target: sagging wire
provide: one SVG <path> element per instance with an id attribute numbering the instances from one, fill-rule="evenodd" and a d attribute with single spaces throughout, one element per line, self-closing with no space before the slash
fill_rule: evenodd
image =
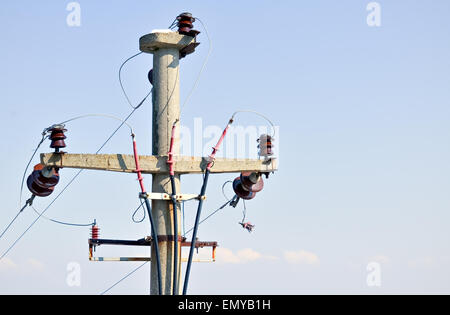
<path id="1" fill-rule="evenodd" d="M 271 125 L 272 129 L 272 136 L 274 139 L 276 132 L 275 126 L 273 123 L 269 118 L 262 114 L 256 111 L 250 110 L 239 110 L 235 112 L 234 112 L 232 116 L 233 121 L 235 117 L 238 113 L 249 113 L 257 115 L 263 118 L 264 119 Z"/>
<path id="2" fill-rule="evenodd" d="M 84 170 L 83 168 L 77 172 L 61 191 L 47 206 L 40 214 L 28 227 L 12 244 L 2 255 L 0 258 L 1 261 L 16 245 L 26 234 L 38 221 L 48 210 L 60 197 L 70 186 L 78 177 Z M 136 106 L 113 132 L 100 147 L 95 154 L 98 154 L 115 135 L 129 119 L 142 105 L 152 92 L 153 88 L 148 95 Z"/>
<path id="3" fill-rule="evenodd" d="M 93 114 L 89 114 L 78 116 L 75 117 L 65 121 L 61 122 L 60 125 L 66 125 L 67 123 L 75 121 L 81 119 L 92 117 L 101 117 L 113 119 L 124 123 L 130 130 L 131 135 L 133 133 L 133 129 L 131 125 L 122 119 L 112 115 L 104 114 L 99 114 L 95 113 Z"/>
<path id="4" fill-rule="evenodd" d="M 181 107 L 180 108 L 180 117 L 183 110 L 184 108 L 188 102 L 196 88 L 197 88 L 200 78 L 204 70 L 205 69 L 213 49 L 212 42 L 207 29 L 205 25 L 202 21 L 202 20 L 196 17 L 194 18 L 199 21 L 205 31 L 206 36 L 207 36 L 209 48 L 208 47 L 208 52 L 204 60 L 196 79 L 189 93 L 185 99 Z"/>
<path id="5" fill-rule="evenodd" d="M 65 222 L 56 220 L 45 216 L 37 211 L 33 205 L 31 205 L 31 207 L 36 214 L 49 221 L 62 225 L 77 227 L 85 227 L 94 226 L 95 224 L 95 222 L 90 223 L 86 224 L 81 224 Z"/>
<path id="6" fill-rule="evenodd" d="M 232 199 L 228 198 L 228 197 L 225 192 L 224 189 L 226 185 L 230 183 L 232 184 L 234 182 L 229 180 L 225 182 L 224 183 L 222 186 L 222 193 L 226 200 L 230 201 Z"/>
<path id="7" fill-rule="evenodd" d="M 124 61 L 121 65 L 119 69 L 118 76 L 121 89 L 127 101 L 131 108 L 135 109 L 137 107 L 133 105 L 127 94 L 123 85 L 122 78 L 121 76 L 123 67 L 131 60 L 140 55 L 144 53 L 142 52 L 140 52 L 130 57 Z"/>
<path id="8" fill-rule="evenodd" d="M 133 222 L 139 224 L 137 223 L 141 223 L 145 220 L 146 216 L 146 213 L 144 207 L 143 209 L 144 204 L 141 200 L 141 203 L 139 207 L 135 210 L 132 216 L 132 220 Z M 141 220 L 135 220 L 135 217 L 137 213 L 142 207 L 143 211 L 143 216 Z"/>

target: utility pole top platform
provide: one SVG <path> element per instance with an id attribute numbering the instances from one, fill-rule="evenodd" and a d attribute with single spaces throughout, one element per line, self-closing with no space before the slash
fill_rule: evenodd
<path id="1" fill-rule="evenodd" d="M 193 37 L 182 35 L 176 32 L 160 32 L 156 31 L 149 34 L 142 36 L 139 41 L 140 49 L 142 52 L 151 53 L 159 49 L 164 48 L 175 48 L 181 50 L 186 47 L 192 44 L 196 44 L 196 39 Z"/>

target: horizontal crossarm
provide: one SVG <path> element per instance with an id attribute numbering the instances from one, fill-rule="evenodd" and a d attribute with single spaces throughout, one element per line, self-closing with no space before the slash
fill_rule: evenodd
<path id="1" fill-rule="evenodd" d="M 136 167 L 133 155 L 117 154 L 78 154 L 56 153 L 50 153 L 48 154 L 41 154 L 41 163 L 45 166 L 50 166 L 64 168 L 84 169 L 108 171 L 131 173 L 135 172 Z M 271 172 L 277 170 L 277 159 L 264 160 L 254 159 L 234 159 L 216 158 L 210 173 L 228 173 L 251 172 Z M 207 158 L 197 157 L 186 157 L 181 156 L 174 157 L 175 163 L 175 173 L 182 174 L 198 174 L 203 173 L 208 162 Z M 167 162 L 168 156 L 139 156 L 139 162 L 142 173 L 149 174 L 162 174 L 169 173 Z"/>

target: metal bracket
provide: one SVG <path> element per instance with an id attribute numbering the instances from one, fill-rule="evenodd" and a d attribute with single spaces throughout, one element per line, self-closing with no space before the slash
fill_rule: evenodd
<path id="1" fill-rule="evenodd" d="M 153 200 L 165 200 L 170 201 L 171 199 L 171 195 L 166 193 L 140 193 L 139 196 L 141 198 L 147 198 Z M 200 200 L 206 200 L 206 196 L 202 196 L 195 194 L 177 194 L 176 196 L 176 200 L 178 201 L 182 201 L 195 200 L 193 199 Z"/>
<path id="2" fill-rule="evenodd" d="M 89 260 L 95 262 L 147 262 L 145 261 L 150 262 L 152 259 L 149 257 L 90 257 Z M 215 259 L 194 259 L 191 261 L 198 263 L 210 263 L 215 262 Z M 181 262 L 187 262 L 188 258 L 181 257 Z"/>
<path id="3" fill-rule="evenodd" d="M 100 239 L 88 239 L 89 247 L 89 260 L 97 262 L 116 262 L 139 261 L 151 261 L 151 257 L 94 257 L 95 247 L 102 245 L 110 245 L 133 246 L 151 246 L 152 242 L 152 238 L 148 236 L 144 238 L 137 240 L 122 240 Z M 216 262 L 216 249 L 218 245 L 216 242 L 195 241 L 195 248 L 197 249 L 207 247 L 212 247 L 212 254 L 211 259 L 194 259 L 193 262 Z M 190 247 L 192 242 L 187 242 L 186 239 L 180 236 L 179 239 L 181 247 Z M 170 241 L 171 235 L 158 236 L 159 242 L 164 241 Z M 181 261 L 183 262 L 187 262 L 187 258 L 182 258 Z"/>

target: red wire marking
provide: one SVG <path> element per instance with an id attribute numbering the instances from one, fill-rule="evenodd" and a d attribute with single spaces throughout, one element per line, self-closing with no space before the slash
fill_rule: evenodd
<path id="1" fill-rule="evenodd" d="M 135 173 L 136 171 L 138 179 L 141 189 L 142 193 L 144 193 L 146 192 L 143 181 L 143 178 L 139 162 L 139 157 L 137 151 L 137 146 L 135 138 L 135 137 L 134 133 L 132 136 L 133 140 L 133 147 L 134 157 L 136 168 Z"/>
<path id="2" fill-rule="evenodd" d="M 175 174 L 174 169 L 173 150 L 174 140 L 175 136 L 176 122 L 175 122 L 172 127 L 171 139 L 170 144 L 170 148 L 168 154 L 168 158 L 167 163 L 169 166 L 169 171 L 171 176 L 174 176 Z"/>
<path id="3" fill-rule="evenodd" d="M 215 147 L 213 147 L 213 149 L 212 153 L 209 157 L 209 162 L 207 166 L 207 170 L 209 171 L 212 167 L 213 166 L 216 153 L 218 152 L 221 145 L 225 137 L 230 126 L 233 122 L 233 119 L 230 119 L 230 120 L 223 132 L 220 138 Z"/>

